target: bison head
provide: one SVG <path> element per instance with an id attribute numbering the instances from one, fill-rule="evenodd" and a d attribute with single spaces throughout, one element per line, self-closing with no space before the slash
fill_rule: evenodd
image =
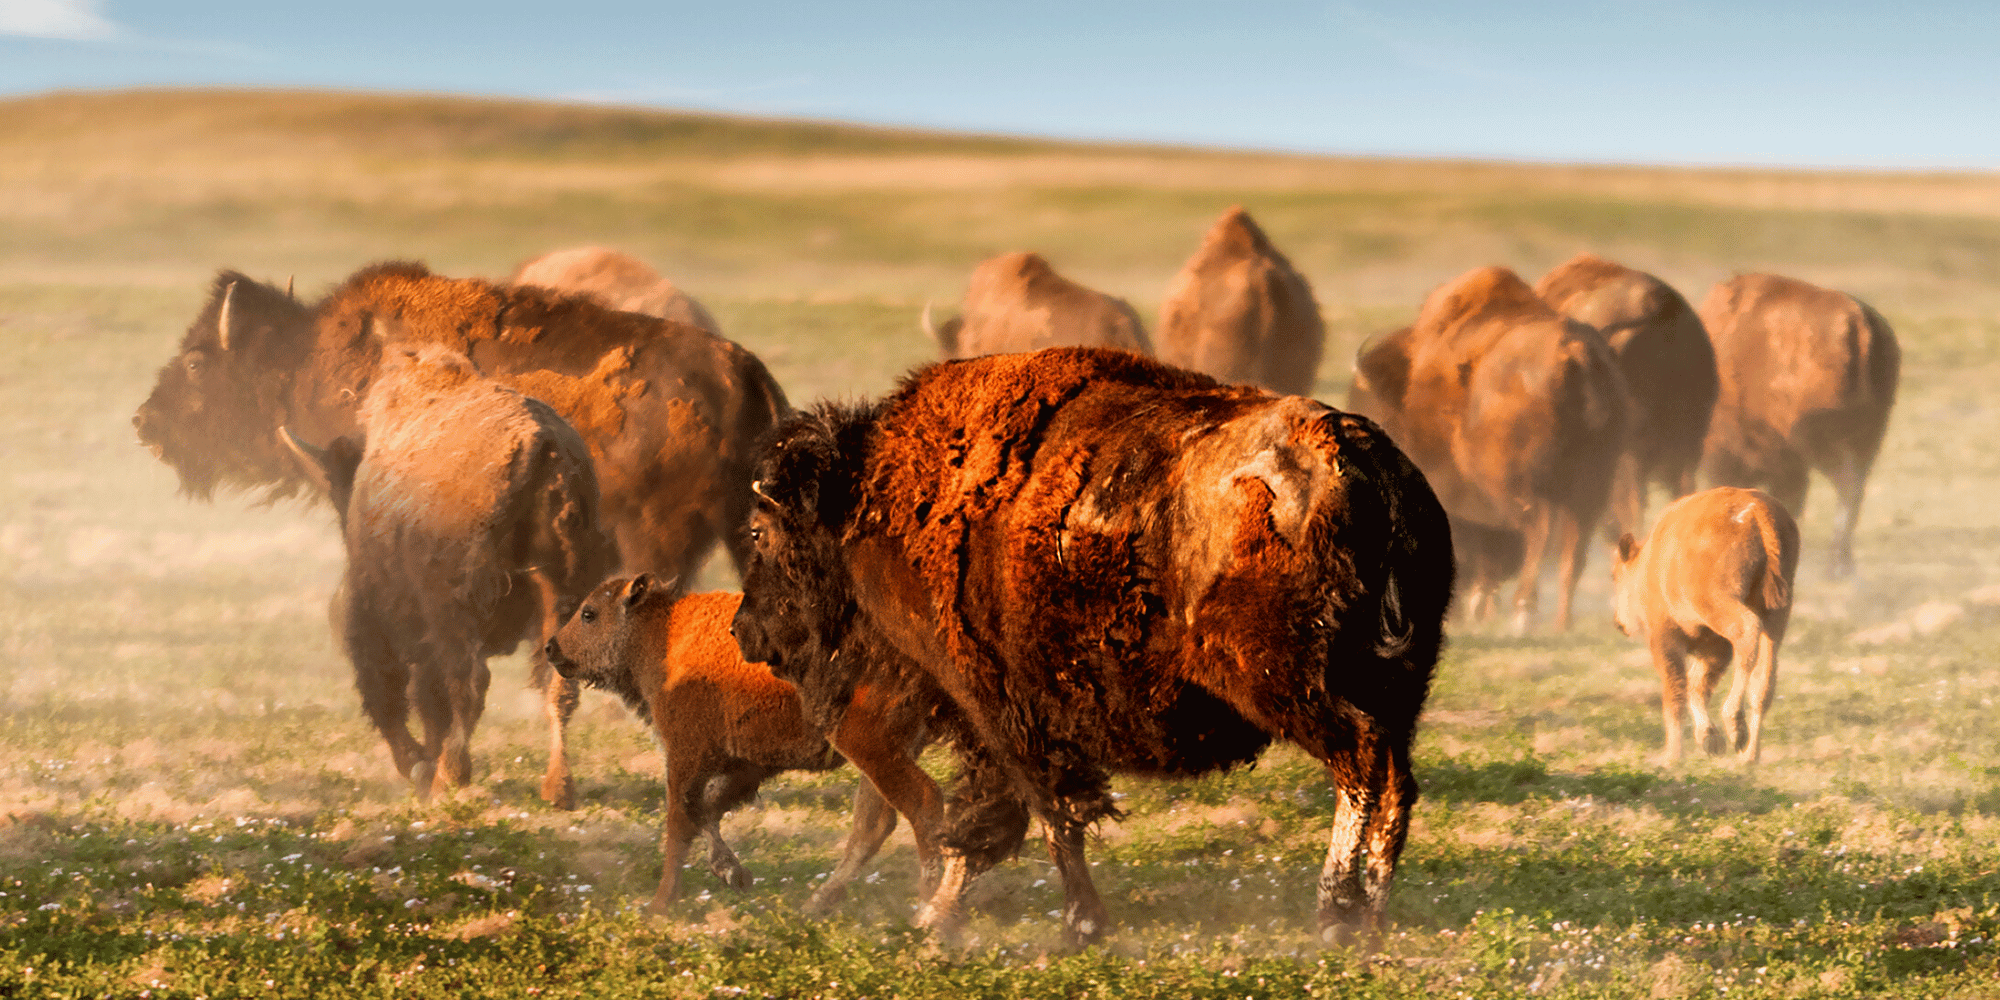
<path id="1" fill-rule="evenodd" d="M 756 507 L 746 527 L 749 557 L 743 576 L 743 598 L 731 628 L 744 659 L 768 664 L 775 674 L 806 689 L 829 667 L 844 673 L 846 664 L 833 664 L 853 622 L 856 607 L 841 540 L 854 509 L 866 429 L 872 422 L 872 412 L 824 404 L 776 426 L 753 470 Z"/>
<path id="2" fill-rule="evenodd" d="M 638 657 L 657 654 L 647 650 L 648 619 L 669 611 L 679 595 L 676 583 L 643 573 L 632 577 L 614 578 L 594 588 L 570 618 L 545 645 L 543 652 L 548 662 L 562 677 L 620 695 L 635 710 L 645 704 L 638 673 Z"/>
<path id="3" fill-rule="evenodd" d="M 218 274 L 209 300 L 184 337 L 179 354 L 161 368 L 154 389 L 132 419 L 140 441 L 177 472 L 184 493 L 209 498 L 218 486 L 269 486 L 274 496 L 291 494 L 300 483 L 296 463 L 272 431 L 286 421 L 287 398 L 293 375 L 311 345 L 312 313 L 289 293 L 230 270 Z"/>

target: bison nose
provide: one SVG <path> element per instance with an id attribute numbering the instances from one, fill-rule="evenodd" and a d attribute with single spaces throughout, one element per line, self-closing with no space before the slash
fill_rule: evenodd
<path id="1" fill-rule="evenodd" d="M 574 662 L 567 658 L 562 652 L 555 637 L 551 637 L 545 645 L 543 650 L 545 658 L 551 667 L 555 669 L 560 676 L 566 679 L 572 679 L 576 666 Z"/>

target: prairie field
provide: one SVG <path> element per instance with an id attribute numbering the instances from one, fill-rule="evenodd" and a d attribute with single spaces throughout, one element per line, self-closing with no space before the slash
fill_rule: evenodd
<path id="1" fill-rule="evenodd" d="M 2000 994 L 2000 471 L 2000 175 L 1668 169 L 1357 159 L 1067 143 L 431 96 L 189 91 L 54 94 L 0 101 L 0 518 L 0 997 L 1131 997 L 1976 997 Z M 926 301 L 948 310 L 975 262 L 1003 250 L 1038 249 L 1076 280 L 1128 298 L 1146 319 L 1210 222 L 1231 204 L 1245 205 L 1313 284 L 1330 330 L 1316 395 L 1338 405 L 1362 339 L 1407 322 L 1430 287 L 1479 264 L 1508 264 L 1530 281 L 1582 249 L 1658 274 L 1695 301 L 1732 272 L 1776 271 L 1855 293 L 1889 317 L 1905 350 L 1901 394 L 1856 536 L 1857 578 L 1826 580 L 1830 488 L 1818 479 L 1804 517 L 1798 599 L 1758 768 L 1702 757 L 1663 767 L 1658 681 L 1643 648 L 1611 625 L 1606 549 L 1596 546 L 1570 634 L 1456 626 L 1417 743 L 1422 795 L 1381 940 L 1368 948 L 1318 948 L 1312 906 L 1333 803 L 1324 775 L 1301 753 L 1278 747 L 1255 767 L 1191 782 L 1119 781 L 1126 818 L 1103 826 L 1091 858 L 1118 926 L 1102 946 L 1071 954 L 1058 947 L 1060 888 L 1037 843 L 979 881 L 968 940 L 949 949 L 912 930 L 915 852 L 901 830 L 831 919 L 798 913 L 844 836 L 854 771 L 781 776 L 722 827 L 758 882 L 737 894 L 695 863 L 668 918 L 639 911 L 657 879 L 661 764 L 648 736 L 612 697 L 587 693 L 571 736 L 583 806 L 557 813 L 537 798 L 546 738 L 522 656 L 497 661 L 471 787 L 443 802 L 415 804 L 363 715 L 325 614 L 343 553 L 327 506 L 230 496 L 197 503 L 135 439 L 130 420 L 223 266 L 318 293 L 369 261 L 416 258 L 443 274 L 496 277 L 545 250 L 593 242 L 637 253 L 709 306 L 728 335 L 763 357 L 794 402 L 875 394 L 934 352 L 915 322 Z M 727 560 L 715 559 L 700 584 L 733 588 Z"/>

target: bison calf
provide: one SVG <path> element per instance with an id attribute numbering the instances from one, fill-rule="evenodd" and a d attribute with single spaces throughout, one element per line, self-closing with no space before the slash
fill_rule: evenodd
<path id="1" fill-rule="evenodd" d="M 617 560 L 612 541 L 598 529 L 598 487 L 587 450 L 579 435 L 548 406 L 482 376 L 464 356 L 438 346 L 390 349 L 360 409 L 364 444 L 342 436 L 322 450 L 305 445 L 281 428 L 279 433 L 333 502 L 341 518 L 348 563 L 332 612 L 336 634 L 354 666 L 364 710 L 388 743 L 398 771 L 412 781 L 420 798 L 470 781 L 469 739 L 481 713 L 490 676 L 484 659 L 510 650 L 533 631 L 534 646 Z M 533 673 L 546 698 L 557 750 L 543 795 L 566 799 L 571 782 L 560 751 L 561 726 L 575 705 L 576 687 L 551 676 L 538 654 Z M 413 700 L 426 737 L 418 744 L 406 724 Z"/>
<path id="2" fill-rule="evenodd" d="M 1663 683 L 1662 707 L 1666 736 L 1665 763 L 1680 760 L 1684 711 L 1692 711 L 1695 737 L 1709 754 L 1723 753 L 1725 740 L 1708 715 L 1707 703 L 1717 681 L 1733 661 L 1736 670 L 1721 713 L 1733 726 L 1735 748 L 1744 763 L 1755 763 L 1759 756 L 1762 720 L 1774 697 L 1778 648 L 1788 623 L 1800 541 L 1797 526 L 1781 505 L 1760 491 L 1721 487 L 1690 495 L 1665 508 L 1643 546 L 1627 533 L 1621 539 L 1613 571 L 1615 621 L 1623 633 L 1646 638 Z M 1701 663 L 1690 692 L 1687 658 L 1690 653 Z"/>
<path id="3" fill-rule="evenodd" d="M 594 590 L 546 646 L 547 658 L 563 676 L 618 694 L 649 725 L 666 765 L 661 843 L 664 871 L 650 908 L 658 913 L 679 894 L 679 873 L 697 830 L 707 837 L 711 872 L 736 889 L 748 888 L 751 877 L 719 834 L 721 815 L 752 798 L 762 781 L 784 770 L 828 770 L 851 758 L 866 776 L 855 794 L 853 825 L 838 866 L 808 904 L 808 911 L 824 911 L 843 898 L 846 886 L 878 850 L 897 824 L 894 806 L 910 818 L 927 884 L 936 868 L 935 830 L 941 821 L 942 799 L 936 786 L 913 759 L 924 738 L 924 712 L 909 700 L 878 697 L 879 688 L 858 687 L 828 739 L 810 722 L 796 687 L 740 656 L 728 629 L 741 599 L 738 594 L 706 593 L 676 598 L 674 588 L 643 575 L 609 580 Z"/>

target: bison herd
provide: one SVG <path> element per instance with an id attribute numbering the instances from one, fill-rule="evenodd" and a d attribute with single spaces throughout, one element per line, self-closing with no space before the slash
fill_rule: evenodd
<path id="1" fill-rule="evenodd" d="M 1755 761 L 1789 609 L 1808 470 L 1825 472 L 1840 496 L 1831 571 L 1851 572 L 1851 531 L 1897 387 L 1898 345 L 1880 314 L 1848 296 L 1772 275 L 1745 275 L 1719 285 L 1698 310 L 1660 280 L 1585 253 L 1530 285 L 1502 267 L 1478 268 L 1434 290 L 1409 326 L 1371 339 L 1357 354 L 1347 413 L 1310 400 L 1325 334 L 1311 287 L 1240 207 L 1224 214 L 1166 292 L 1155 343 L 1129 304 L 1066 280 L 1036 253 L 1005 254 L 976 267 L 957 316 L 923 324 L 949 359 L 916 369 L 878 400 L 795 409 L 760 360 L 721 335 L 711 314 L 642 262 L 599 247 L 562 251 L 524 264 L 508 283 L 446 278 L 410 262 L 364 267 L 317 302 L 226 270 L 134 419 L 139 436 L 202 499 L 221 488 L 325 495 L 340 518 L 348 563 L 331 615 L 368 715 L 419 798 L 471 781 L 470 740 L 489 682 L 486 660 L 529 640 L 551 730 L 545 799 L 574 806 L 563 732 L 583 684 L 618 694 L 658 739 L 667 772 L 657 910 L 678 894 L 682 861 L 700 833 L 716 876 L 741 889 L 749 876 L 720 835 L 719 819 L 776 772 L 854 764 L 863 774 L 841 863 L 809 908 L 830 908 L 903 816 L 912 827 L 922 873 L 918 924 L 952 935 L 973 878 L 1017 852 L 1037 819 L 1064 887 L 1066 937 L 1087 943 L 1111 925 L 1084 858 L 1088 829 L 1118 815 L 1111 775 L 1192 775 L 1247 763 L 1280 739 L 1320 761 L 1335 792 L 1329 847 L 1317 885 L 1320 934 L 1332 941 L 1379 924 L 1417 794 L 1410 750 L 1461 576 L 1471 617 L 1487 616 L 1509 577 L 1517 626 L 1532 624 L 1544 552 L 1560 551 L 1559 628 L 1605 512 L 1620 534 L 1613 572 L 1617 626 L 1648 643 L 1661 673 L 1669 758 L 1679 756 L 1684 709 L 1709 753 L 1725 749 L 1707 696 L 1734 663 L 1722 720 L 1744 760 Z M 743 593 L 687 595 L 682 586 L 719 541 L 735 561 Z M 962 771 L 942 790 L 915 761 L 934 742 L 950 747 Z M 1645 494 L 1654 483 L 1676 497 L 1641 543 Z M 1698 469 L 1720 488 L 1694 494 Z"/>

